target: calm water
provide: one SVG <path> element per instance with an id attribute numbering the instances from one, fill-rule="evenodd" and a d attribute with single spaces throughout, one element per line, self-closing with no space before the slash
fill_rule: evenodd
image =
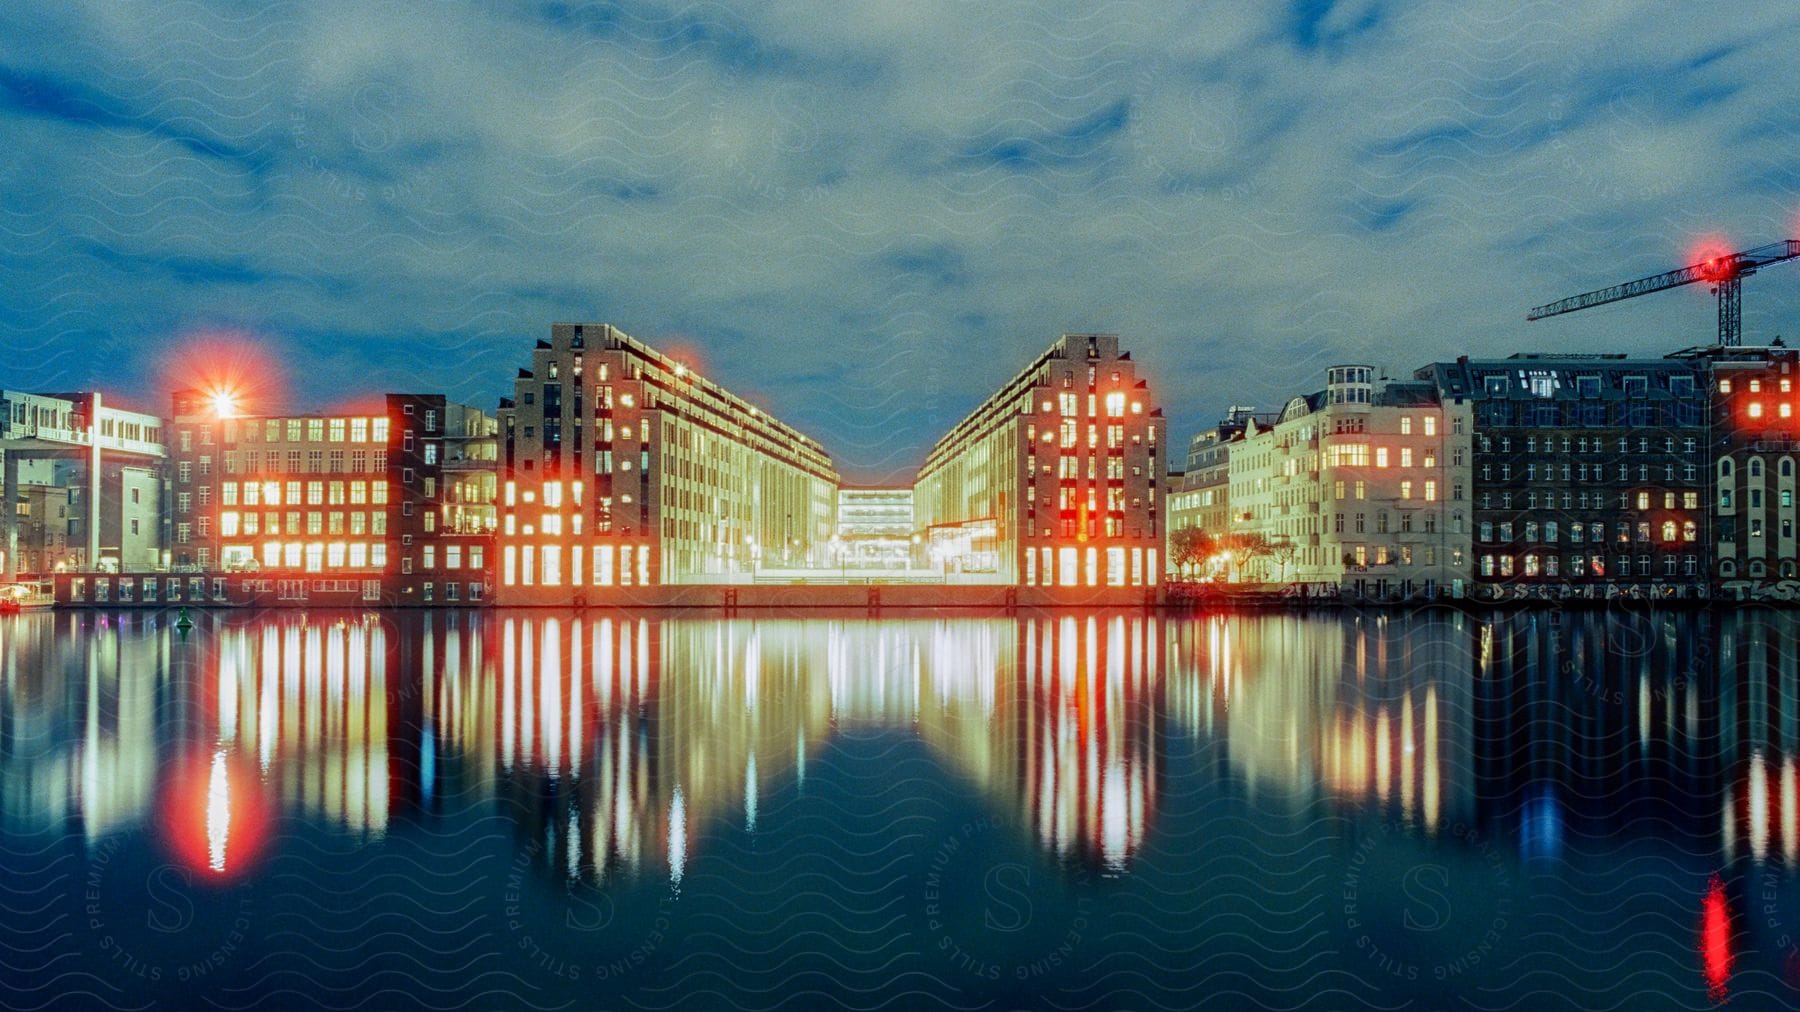
<path id="1" fill-rule="evenodd" d="M 43 614 L 0 620 L 0 1007 L 744 1008 L 847 1005 L 866 1008 L 1772 1008 L 1800 1003 L 1799 619 L 1779 612 L 1717 613 L 1149 617 L 1138 615 L 768 620 L 582 615 L 207 615 L 184 637 L 165 615 Z"/>

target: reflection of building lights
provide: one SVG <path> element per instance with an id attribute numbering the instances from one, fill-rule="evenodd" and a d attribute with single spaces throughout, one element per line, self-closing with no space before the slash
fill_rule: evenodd
<path id="1" fill-rule="evenodd" d="M 224 873 L 226 864 L 226 850 L 229 832 L 230 816 L 230 787 L 225 751 L 221 749 L 214 754 L 210 770 L 206 816 L 209 853 L 209 866 L 214 872 Z"/>
<path id="2" fill-rule="evenodd" d="M 679 886 L 684 873 L 687 841 L 686 836 L 686 812 L 685 799 L 681 788 L 677 787 L 674 791 L 670 809 L 668 835 L 668 851 L 671 881 Z"/>

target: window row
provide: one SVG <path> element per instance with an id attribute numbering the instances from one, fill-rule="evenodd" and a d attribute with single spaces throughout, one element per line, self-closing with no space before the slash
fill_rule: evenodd
<path id="1" fill-rule="evenodd" d="M 1518 557 L 1508 554 L 1481 554 L 1479 562 L 1479 572 L 1482 577 L 1549 577 L 1592 578 L 1641 576 L 1697 576 L 1700 569 L 1697 555 L 1663 555 L 1660 567 L 1654 566 L 1651 555 L 1637 555 L 1634 574 L 1632 555 L 1618 555 L 1614 561 L 1603 555 L 1569 555 L 1564 569 L 1562 555 L 1527 553 Z"/>
<path id="2" fill-rule="evenodd" d="M 1522 541 L 1552 544 L 1560 542 L 1562 530 L 1557 520 L 1525 521 L 1515 527 L 1514 522 L 1480 522 L 1478 526 L 1478 542 L 1512 542 L 1516 530 L 1522 532 Z M 1613 540 L 1620 543 L 1651 542 L 1659 527 L 1651 521 L 1619 521 L 1612 524 Z M 1595 520 L 1590 522 L 1570 521 L 1567 528 L 1567 543 L 1604 543 L 1607 539 L 1608 522 Z M 1664 542 L 1694 542 L 1698 540 L 1698 523 L 1693 520 L 1676 521 L 1671 519 L 1660 522 L 1660 540 Z"/>

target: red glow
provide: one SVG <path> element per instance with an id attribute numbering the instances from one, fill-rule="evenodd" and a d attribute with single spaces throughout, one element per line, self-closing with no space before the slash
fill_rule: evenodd
<path id="1" fill-rule="evenodd" d="M 216 750 L 197 749 L 167 768 L 158 796 L 158 811 L 163 839 L 172 856 L 201 880 L 226 881 L 243 876 L 256 862 L 265 848 L 273 820 L 257 767 L 237 759 L 221 748 Z"/>
<path id="2" fill-rule="evenodd" d="M 1729 279 L 1734 272 L 1730 256 L 1734 252 L 1727 240 L 1715 234 L 1702 237 L 1689 247 L 1688 253 L 1689 263 L 1701 265 L 1701 274 L 1704 280 L 1711 283 Z"/>
<path id="3" fill-rule="evenodd" d="M 229 398 L 235 413 L 252 414 L 282 400 L 283 378 L 267 339 L 246 332 L 211 330 L 186 335 L 162 353 L 160 379 L 161 389 L 170 392 L 193 389 L 201 391 L 217 405 L 221 396 Z"/>
<path id="4" fill-rule="evenodd" d="M 1709 997 L 1714 1003 L 1723 1003 L 1727 996 L 1727 984 L 1732 964 L 1730 913 L 1721 880 L 1715 874 L 1710 880 L 1703 904 L 1699 946 Z"/>

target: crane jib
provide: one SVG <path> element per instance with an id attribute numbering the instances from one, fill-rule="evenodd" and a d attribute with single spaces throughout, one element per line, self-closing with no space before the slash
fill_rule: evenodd
<path id="1" fill-rule="evenodd" d="M 1537 320 L 1699 282 L 1711 283 L 1720 299 L 1720 345 L 1733 346 L 1739 342 L 1741 323 L 1738 293 L 1739 283 L 1762 267 L 1800 258 L 1800 240 L 1790 239 L 1723 256 L 1668 272 L 1585 293 L 1534 308 L 1527 315 L 1527 320 Z"/>

